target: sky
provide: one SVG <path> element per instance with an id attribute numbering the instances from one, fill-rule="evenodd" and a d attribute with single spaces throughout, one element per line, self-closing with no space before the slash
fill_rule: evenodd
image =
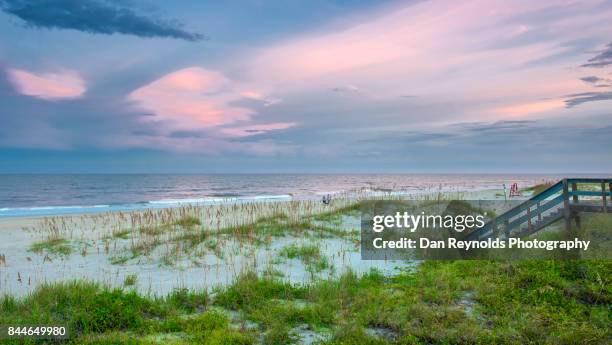
<path id="1" fill-rule="evenodd" d="M 415 1 L 335 0 L 151 1 L 129 0 L 0 0 L 0 173 L 122 173 L 127 172 L 184 173 L 319 172 L 341 173 L 394 172 L 481 173 L 531 172 L 546 173 L 612 173 L 612 1 L 589 0 L 511 1 L 465 1 L 443 0 Z"/>

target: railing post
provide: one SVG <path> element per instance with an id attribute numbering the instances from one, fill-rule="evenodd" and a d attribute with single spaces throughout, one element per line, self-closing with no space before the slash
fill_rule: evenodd
<path id="1" fill-rule="evenodd" d="M 504 222 L 504 231 L 506 239 L 510 238 L 510 229 L 508 228 L 509 224 L 509 220 L 507 219 L 505 219 Z"/>
<path id="2" fill-rule="evenodd" d="M 532 227 L 531 205 L 529 204 L 528 203 L 527 212 L 528 226 L 528 230 L 531 231 Z"/>
<path id="3" fill-rule="evenodd" d="M 563 209 L 565 224 L 566 231 L 570 231 L 571 227 L 571 214 L 569 202 L 568 183 L 567 179 L 563 179 L 563 195 L 564 211 Z"/>
<path id="4" fill-rule="evenodd" d="M 492 230 L 493 238 L 498 238 L 499 236 L 499 230 L 497 226 L 496 218 L 494 218 L 491 220 L 491 224 Z"/>
<path id="5" fill-rule="evenodd" d="M 538 219 L 538 222 L 541 222 L 542 220 L 542 214 L 540 206 L 540 201 L 537 201 L 536 206 L 537 215 Z"/>
<path id="6" fill-rule="evenodd" d="M 576 182 L 572 182 L 571 187 L 572 187 L 572 191 L 573 195 L 572 196 L 572 200 L 574 203 L 578 203 L 578 195 L 577 195 L 573 193 L 577 191 L 577 186 Z"/>
<path id="7" fill-rule="evenodd" d="M 612 182 L 610 183 L 609 184 L 609 191 L 611 195 L 612 193 Z M 610 199 L 611 201 L 612 199 L 612 195 Z"/>
<path id="8" fill-rule="evenodd" d="M 603 209 L 604 213 L 606 213 L 608 212 L 607 203 L 607 199 L 606 195 L 607 193 L 605 184 L 605 180 L 602 180 L 601 185 L 602 195 Z"/>

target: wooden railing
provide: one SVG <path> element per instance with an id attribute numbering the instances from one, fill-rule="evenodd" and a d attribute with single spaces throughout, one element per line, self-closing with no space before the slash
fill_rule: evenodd
<path id="1" fill-rule="evenodd" d="M 578 212 L 597 212 L 612 213 L 612 179 L 608 178 L 601 179 L 587 178 L 569 178 L 560 181 L 506 212 L 492 219 L 482 228 L 471 233 L 465 238 L 469 240 L 484 239 L 491 237 L 499 237 L 502 233 L 504 237 L 520 237 L 534 233 L 562 218 L 565 219 L 566 228 L 571 227 L 571 219 L 575 217 Z M 600 191 L 586 190 L 580 190 L 580 185 L 599 185 Z M 580 197 L 590 197 L 581 200 Z"/>

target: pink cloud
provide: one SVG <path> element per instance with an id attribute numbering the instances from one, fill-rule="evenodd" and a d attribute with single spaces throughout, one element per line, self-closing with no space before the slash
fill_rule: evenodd
<path id="1" fill-rule="evenodd" d="M 244 152 L 260 155 L 291 153 L 295 149 L 290 145 L 277 143 L 269 140 L 249 142 L 238 142 L 227 139 L 234 137 L 243 137 L 292 127 L 297 124 L 279 122 L 253 125 L 249 123 L 256 114 L 255 110 L 235 105 L 235 102 L 246 99 L 258 100 L 267 105 L 280 101 L 244 84 L 232 80 L 217 72 L 198 67 L 189 67 L 167 74 L 156 80 L 135 90 L 129 94 L 128 99 L 140 107 L 152 112 L 153 116 L 141 117 L 142 121 L 164 121 L 167 134 L 178 130 L 201 131 L 202 135 L 197 137 L 143 136 L 123 138 L 119 141 L 124 146 L 155 148 L 186 152 L 206 152 L 210 154 L 218 154 L 224 152 Z M 108 142 L 104 145 L 114 145 Z"/>
<path id="2" fill-rule="evenodd" d="M 140 106 L 153 112 L 154 116 L 148 119 L 153 121 L 165 120 L 170 121 L 176 129 L 199 129 L 228 124 L 238 121 L 248 121 L 254 112 L 247 108 L 231 105 L 233 101 L 238 101 L 241 97 L 235 90 L 235 84 L 220 73 L 197 67 L 191 67 L 172 72 L 130 93 L 127 98 Z"/>
<path id="3" fill-rule="evenodd" d="M 249 90 L 241 93 L 241 95 L 245 98 L 258 100 L 262 100 L 264 99 L 264 95 L 261 93 L 257 91 L 253 91 Z"/>
<path id="4" fill-rule="evenodd" d="M 461 59 L 475 51 L 470 45 L 476 46 L 486 40 L 498 38 L 500 33 L 496 30 L 478 30 L 523 10 L 535 10 L 546 6 L 535 4 L 508 4 L 502 1 L 479 1 L 467 2 L 445 1 L 428 1 L 417 4 L 413 4 L 367 21 L 358 23 L 344 30 L 309 35 L 286 41 L 262 50 L 260 54 L 255 57 L 253 73 L 260 78 L 264 77 L 279 82 L 302 80 L 309 80 L 340 73 L 356 72 L 363 76 L 369 69 L 378 68 L 370 77 L 381 78 L 381 65 L 386 75 L 397 72 L 398 63 L 403 67 L 402 73 L 444 68 L 455 61 L 457 56 Z M 513 27 L 498 27 L 503 32 L 517 30 Z"/>
<path id="5" fill-rule="evenodd" d="M 554 111 L 558 111 L 565 108 L 565 104 L 564 100 L 560 99 L 550 99 L 541 101 L 517 104 L 505 107 L 493 109 L 492 112 L 502 115 L 505 117 L 518 118 L 525 117 L 529 115 Z"/>
<path id="6" fill-rule="evenodd" d="M 17 69 L 8 69 L 9 78 L 19 93 L 26 95 L 48 100 L 52 100 L 71 99 L 81 97 L 86 90 L 85 83 L 76 72 L 68 70 L 52 73 L 37 74 L 23 70 Z"/>
<path id="7" fill-rule="evenodd" d="M 278 98 L 271 97 L 259 91 L 247 90 L 248 91 L 243 91 L 241 94 L 242 97 L 249 99 L 260 101 L 264 103 L 264 106 L 268 106 L 280 103 L 282 100 Z"/>
<path id="8" fill-rule="evenodd" d="M 284 99 L 317 90 L 337 88 L 341 85 L 358 85 L 369 92 L 364 97 L 380 100 L 392 100 L 405 95 L 415 95 L 420 102 L 461 104 L 457 111 L 448 113 L 448 117 L 461 117 L 472 120 L 489 120 L 493 117 L 510 116 L 511 111 L 520 116 L 532 117 L 562 108 L 561 101 L 543 103 L 539 100 L 548 98 L 557 99 L 563 95 L 581 92 L 587 87 L 580 85 L 581 70 L 571 69 L 583 63 L 585 56 L 574 52 L 574 42 L 582 40 L 608 42 L 612 31 L 612 26 L 604 24 L 612 14 L 612 10 L 599 7 L 600 1 L 581 2 L 560 0 L 541 2 L 522 0 L 510 2 L 499 0 L 454 1 L 446 0 L 434 0 L 408 5 L 346 26 L 341 30 L 326 30 L 285 40 L 261 49 L 250 61 L 251 78 L 266 85 Z M 558 11 L 561 15 L 538 18 L 538 14 L 550 9 Z M 547 36 L 541 39 L 534 33 L 555 32 L 554 37 Z M 534 36 L 530 39 L 521 39 L 530 35 Z"/>

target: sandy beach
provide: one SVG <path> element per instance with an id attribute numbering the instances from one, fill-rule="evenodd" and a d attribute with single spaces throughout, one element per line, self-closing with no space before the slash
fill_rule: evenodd
<path id="1" fill-rule="evenodd" d="M 185 206 L 177 208 L 46 217 L 9 217 L 0 219 L 0 255 L 4 255 L 5 261 L 0 267 L 0 294 L 25 295 L 43 283 L 81 279 L 96 281 L 112 286 L 123 286 L 127 280 L 134 279 L 133 287 L 141 293 L 163 295 L 179 288 L 207 289 L 232 283 L 239 274 L 249 270 L 274 272 L 291 282 L 305 283 L 317 278 L 337 276 L 349 269 L 357 273 L 367 272 L 374 267 L 389 275 L 415 263 L 394 261 L 361 261 L 358 242 L 360 221 L 358 210 L 353 210 L 329 217 L 325 213 L 350 207 L 352 200 L 339 198 L 330 206 L 314 201 L 214 205 L 210 206 Z M 466 193 L 452 193 L 445 196 L 469 199 L 500 199 L 498 189 Z M 296 256 L 287 255 L 288 248 L 317 248 L 317 264 Z M 205 237 L 189 242 L 189 236 L 199 232 L 209 233 Z M 241 226 L 247 226 L 246 234 L 238 231 Z M 195 224 L 181 224 L 186 220 L 194 220 Z"/>
<path id="2" fill-rule="evenodd" d="M 0 267 L 0 294 L 24 295 L 32 291 L 41 283 L 82 279 L 100 282 L 112 286 L 123 286 L 127 277 L 137 276 L 134 286 L 138 291 L 148 294 L 166 294 L 178 288 L 207 289 L 231 283 L 237 275 L 247 270 L 273 270 L 293 282 L 306 282 L 314 277 L 327 276 L 343 272 L 349 267 L 358 272 L 366 272 L 372 267 L 393 271 L 397 263 L 361 262 L 354 235 L 360 225 L 358 215 L 344 216 L 339 221 L 334 220 L 333 228 L 348 233 L 334 236 L 317 236 L 314 229 L 311 234 L 292 234 L 290 230 L 286 235 L 267 239 L 266 243 L 256 243 L 255 238 L 243 239 L 230 234 L 218 235 L 197 247 L 175 253 L 177 244 L 169 239 L 187 230 L 180 227 L 166 228 L 167 233 L 149 235 L 138 231 L 126 232 L 135 217 L 141 219 L 146 212 L 116 213 L 90 215 L 73 215 L 54 218 L 7 218 L 0 220 L 0 254 L 6 259 Z M 327 262 L 322 268 L 314 272 L 298 258 L 283 258 L 279 253 L 287 246 L 316 245 Z M 184 208 L 159 211 L 170 217 L 179 217 Z M 154 241 L 147 253 L 137 254 L 135 247 Z M 146 224 L 138 224 L 138 229 L 161 226 L 161 221 L 156 220 Z M 32 249 L 34 245 L 48 242 L 56 243 L 39 250 Z M 333 226 L 324 221 L 320 221 L 319 226 Z"/>

